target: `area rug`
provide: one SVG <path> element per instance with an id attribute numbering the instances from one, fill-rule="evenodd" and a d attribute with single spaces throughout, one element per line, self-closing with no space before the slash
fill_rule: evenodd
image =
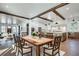
<path id="1" fill-rule="evenodd" d="M 60 56 L 64 56 L 66 52 L 61 50 L 60 51 Z M 20 52 L 19 55 L 17 53 L 19 52 L 15 53 L 15 52 L 17 51 L 14 50 L 10 53 L 14 53 L 17 55 L 15 56 L 21 56 Z M 35 56 L 35 49 L 31 49 L 33 50 L 32 55 Z M 43 52 L 42 51 L 41 56 L 43 56 Z M 28 56 L 30 55 L 26 55 L 24 56 Z M 58 55 L 59 54 L 55 55 L 58 56 Z M 41 50 L 43 51 L 42 48 Z"/>
<path id="2" fill-rule="evenodd" d="M 6 49 L 0 49 L 0 56 L 6 56 L 4 55 L 8 54 L 8 52 L 9 52 L 13 49 L 9 48 L 4 48 Z"/>
<path id="3" fill-rule="evenodd" d="M 0 56 L 21 56 L 20 52 L 19 55 L 17 55 L 18 51 L 16 54 L 16 50 L 11 47 L 12 48 L 8 48 L 0 50 Z M 60 51 L 60 56 L 64 56 L 65 52 L 61 50 Z M 35 51 L 33 49 L 33 56 L 35 56 Z M 43 56 L 43 53 L 41 53 L 41 56 Z M 26 56 L 30 56 L 30 54 L 28 55 L 24 55 Z M 59 54 L 55 55 L 58 56 L 58 55 Z"/>
<path id="4" fill-rule="evenodd" d="M 0 56 L 4 53 L 5 53 L 8 48 L 4 49 L 1 49 L 0 52 Z"/>

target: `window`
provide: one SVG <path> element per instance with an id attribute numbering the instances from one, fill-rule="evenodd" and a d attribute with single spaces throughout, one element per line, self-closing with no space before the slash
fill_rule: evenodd
<path id="1" fill-rule="evenodd" d="M 1 21 L 1 23 L 6 23 L 6 20 L 4 16 L 2 16 Z"/>
<path id="2" fill-rule="evenodd" d="M 16 27 L 12 27 L 12 32 L 15 33 L 16 33 Z"/>
<path id="3" fill-rule="evenodd" d="M 1 26 L 1 32 L 6 32 L 6 27 L 5 26 Z"/>
<path id="4" fill-rule="evenodd" d="M 14 17 L 13 22 L 13 24 L 16 24 L 16 19 Z"/>
<path id="5" fill-rule="evenodd" d="M 11 24 L 11 19 L 8 19 L 7 22 L 9 24 Z"/>

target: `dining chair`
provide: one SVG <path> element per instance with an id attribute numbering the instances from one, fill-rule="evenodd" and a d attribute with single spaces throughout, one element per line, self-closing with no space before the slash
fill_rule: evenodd
<path id="1" fill-rule="evenodd" d="M 22 44 L 24 45 L 28 45 L 28 42 L 24 41 L 26 40 L 21 40 Z M 21 35 L 21 37 L 27 36 L 26 32 L 22 32 Z"/>
<path id="2" fill-rule="evenodd" d="M 32 57 L 32 46 L 24 45 L 21 44 L 21 37 L 18 36 L 17 38 L 18 46 L 18 53 L 20 53 L 23 57 L 23 55 L 28 54 L 30 53 Z"/>
<path id="3" fill-rule="evenodd" d="M 14 44 L 14 50 L 17 45 L 17 40 L 15 34 L 13 34 Z"/>
<path id="4" fill-rule="evenodd" d="M 17 42 L 15 34 L 13 34 L 14 43 L 16 43 Z"/>
<path id="5" fill-rule="evenodd" d="M 54 42 L 52 46 L 53 47 L 43 47 L 43 55 L 46 56 L 44 55 L 54 56 L 58 54 L 60 57 L 60 46 L 61 40 L 61 36 L 57 36 L 55 37 L 54 38 Z"/>
<path id="6" fill-rule="evenodd" d="M 16 53 L 18 51 L 17 55 L 18 54 L 19 56 L 19 52 L 22 56 L 29 53 L 31 53 L 32 56 L 32 46 L 28 46 L 23 44 L 24 43 L 20 41 L 22 41 L 20 37 L 19 36 L 15 36 L 15 34 L 13 34 L 15 46 L 13 47 L 16 48 Z"/>
<path id="7" fill-rule="evenodd" d="M 17 39 L 14 33 L 13 36 L 14 44 L 12 46 L 16 53 L 16 55 L 19 55 L 18 50 L 18 44 Z"/>

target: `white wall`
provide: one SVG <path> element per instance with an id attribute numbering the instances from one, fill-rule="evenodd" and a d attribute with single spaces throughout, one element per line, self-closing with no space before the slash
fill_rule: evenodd
<path id="1" fill-rule="evenodd" d="M 6 30 L 8 26 L 15 27 L 13 26 L 17 27 L 21 22 L 19 19 L 9 15 L 1 14 L 0 15 L 0 32 L 3 32 L 1 30 L 1 26 L 3 26 L 4 24 L 5 28 L 5 32 L 7 32 L 7 30 Z M 16 20 L 16 23 L 14 25 L 13 20 Z M 4 23 L 2 23 L 2 20 L 6 22 Z M 8 23 L 9 22 L 11 23 Z M 12 28 L 12 30 L 13 30 L 13 29 Z"/>
<path id="2" fill-rule="evenodd" d="M 25 21 L 21 21 L 23 22 L 19 25 L 21 25 L 21 32 L 26 32 L 27 31 L 26 27 L 27 29 L 26 24 L 30 22 L 28 21 L 30 20 L 24 19 L 21 19 Z"/>
<path id="3" fill-rule="evenodd" d="M 32 20 L 27 20 L 22 23 L 22 31 L 25 31 L 26 32 L 27 30 L 26 30 L 26 24 L 29 23 L 30 36 L 31 35 L 31 28 L 35 28 L 35 31 L 38 32 L 38 27 L 41 27 L 42 28 L 42 32 L 49 32 L 52 33 L 53 31 L 52 27 L 56 27 L 57 26 L 57 27 L 60 27 L 61 26 L 61 27 L 64 27 L 65 25 L 62 25 L 64 23 L 60 21 L 58 21 L 58 25 L 55 24 L 55 22 L 52 23 L 48 21 L 42 20 L 38 18 L 36 18 Z M 48 25 L 50 23 L 50 25 Z M 45 24 L 47 24 L 47 26 Z M 59 29 L 57 29 L 59 31 Z M 56 21 L 57 22 L 57 21 Z M 60 30 L 61 30 L 61 29 Z"/>
<path id="4" fill-rule="evenodd" d="M 60 31 L 61 30 L 63 32 L 79 32 L 79 26 L 78 28 L 79 24 L 79 17 L 75 17 L 74 20 L 76 21 L 71 21 L 74 19 L 72 18 L 68 18 L 65 20 L 59 21 L 61 20 L 57 21 L 55 21 L 59 23 L 57 24 L 54 23 L 56 22 L 50 23 L 51 24 L 46 26 L 44 25 L 49 23 L 48 22 L 45 22 L 37 18 L 32 20 L 27 20 L 22 23 L 22 31 L 26 31 L 24 32 L 28 31 L 26 29 L 26 24 L 29 23 L 30 36 L 31 34 L 31 29 L 32 27 L 35 28 L 35 31 L 38 31 L 38 27 L 42 27 L 43 30 L 41 31 L 46 32 L 53 32 L 52 29 L 53 31 L 52 27 L 62 27 L 66 27 L 65 31 L 63 28 L 59 30 L 58 28 L 57 28 L 56 32 L 57 30 Z"/>
<path id="5" fill-rule="evenodd" d="M 72 18 L 74 17 L 66 19 L 66 21 L 65 21 L 67 25 L 67 31 L 70 32 L 79 32 L 79 17 L 74 16 L 76 17 Z M 75 21 L 73 21 L 74 18 Z"/>
<path id="6" fill-rule="evenodd" d="M 39 20 L 37 19 L 35 20 L 31 20 L 27 20 L 21 23 L 22 29 L 22 31 L 26 31 L 24 32 L 28 31 L 26 29 L 26 24 L 29 23 L 29 32 L 30 34 L 28 35 L 31 35 L 31 28 L 34 28 L 37 33 L 38 31 L 38 27 L 41 27 L 43 32 L 44 30 L 45 32 L 46 27 L 45 24 L 43 24 L 37 21 L 36 20 Z"/>

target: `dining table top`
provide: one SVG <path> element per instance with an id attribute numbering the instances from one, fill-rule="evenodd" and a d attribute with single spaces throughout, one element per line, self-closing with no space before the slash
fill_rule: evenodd
<path id="1" fill-rule="evenodd" d="M 44 45 L 44 44 L 52 42 L 53 39 L 47 38 L 42 37 L 40 38 L 36 36 L 35 37 L 31 36 L 25 36 L 20 38 L 23 39 L 28 42 L 34 45 L 39 46 Z"/>

